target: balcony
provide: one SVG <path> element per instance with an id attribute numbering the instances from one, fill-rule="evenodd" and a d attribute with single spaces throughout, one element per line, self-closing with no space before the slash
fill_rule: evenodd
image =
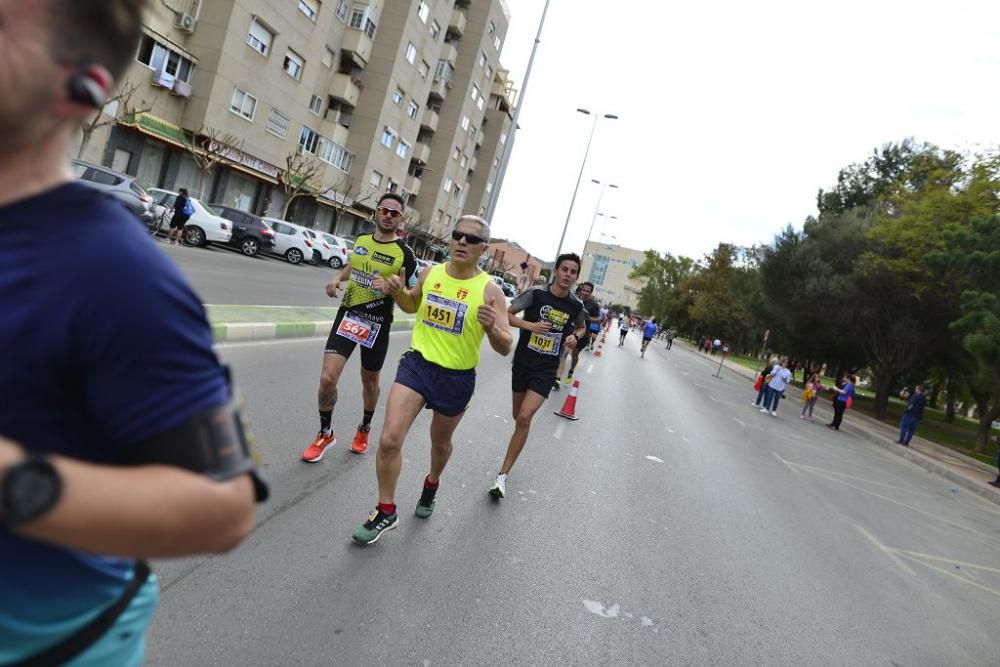
<path id="1" fill-rule="evenodd" d="M 422 142 L 416 142 L 413 148 L 413 151 L 410 159 L 424 165 L 428 162 L 430 155 L 430 146 Z"/>
<path id="2" fill-rule="evenodd" d="M 432 132 L 436 132 L 438 128 L 440 118 L 438 113 L 432 109 L 426 107 L 421 118 L 420 125 L 421 129 Z"/>
<path id="3" fill-rule="evenodd" d="M 442 78 L 435 78 L 429 91 L 429 98 L 436 99 L 442 101 L 446 98 L 448 90 L 451 86 L 450 82 Z"/>
<path id="4" fill-rule="evenodd" d="M 404 182 L 404 189 L 413 196 L 417 196 L 419 192 L 422 183 L 420 179 L 412 175 L 408 175 Z"/>
<path id="5" fill-rule="evenodd" d="M 332 80 L 330 88 L 330 96 L 334 99 L 349 107 L 354 108 L 357 104 L 361 90 L 360 80 L 343 73 L 336 73 Z"/>
<path id="6" fill-rule="evenodd" d="M 467 22 L 465 13 L 457 9 L 454 9 L 451 14 L 447 30 L 459 37 L 463 37 Z"/>
<path id="7" fill-rule="evenodd" d="M 372 47 L 372 41 L 365 32 L 359 29 L 349 28 L 346 31 L 341 44 L 342 57 L 346 57 L 351 60 L 354 64 L 361 68 L 365 67 L 370 58 Z"/>
<path id="8" fill-rule="evenodd" d="M 440 59 L 449 62 L 454 66 L 457 60 L 457 51 L 454 45 L 447 42 L 443 44 L 441 52 Z"/>

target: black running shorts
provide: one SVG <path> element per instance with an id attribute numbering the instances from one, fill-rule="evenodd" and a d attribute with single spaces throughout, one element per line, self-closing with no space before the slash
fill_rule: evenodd
<path id="1" fill-rule="evenodd" d="M 355 348 L 362 340 L 368 341 L 374 336 L 371 348 L 361 343 L 361 365 L 365 370 L 377 372 L 381 370 L 387 355 L 391 322 L 359 312 L 346 310 L 342 306 L 338 311 L 326 343 L 325 352 L 337 354 L 349 359 Z M 344 316 L 348 316 L 348 323 L 344 323 Z"/>
<path id="2" fill-rule="evenodd" d="M 556 381 L 557 367 L 549 365 L 540 367 L 536 364 L 523 364 L 515 362 L 512 367 L 512 392 L 517 393 L 522 393 L 529 390 L 546 398 L 548 397 L 553 385 Z"/>

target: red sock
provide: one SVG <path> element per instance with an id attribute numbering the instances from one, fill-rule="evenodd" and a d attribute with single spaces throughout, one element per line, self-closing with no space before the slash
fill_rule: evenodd
<path id="1" fill-rule="evenodd" d="M 424 484 L 425 488 L 432 489 L 437 489 L 439 485 L 440 480 L 432 483 L 428 475 L 425 479 Z"/>
<path id="2" fill-rule="evenodd" d="M 396 505 L 392 503 L 377 503 L 377 509 L 389 515 L 396 513 Z"/>

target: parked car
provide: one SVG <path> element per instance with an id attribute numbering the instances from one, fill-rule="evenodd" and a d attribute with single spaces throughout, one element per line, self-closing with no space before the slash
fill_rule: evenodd
<path id="1" fill-rule="evenodd" d="M 208 209 L 217 215 L 230 221 L 233 227 L 233 233 L 228 245 L 237 248 L 246 256 L 255 257 L 262 249 L 269 250 L 275 246 L 275 232 L 258 216 L 229 206 L 218 204 L 209 204 Z"/>
<path id="2" fill-rule="evenodd" d="M 232 224 L 227 220 L 209 211 L 200 201 L 193 197 L 189 197 L 195 212 L 184 226 L 183 233 L 183 239 L 186 244 L 193 246 L 202 246 L 212 243 L 228 243 L 232 237 Z M 151 188 L 149 192 L 153 199 L 154 214 L 156 218 L 156 232 L 166 231 L 174 212 L 173 208 L 178 193 L 171 191 L 155 188 Z"/>
<path id="3" fill-rule="evenodd" d="M 331 268 L 338 269 L 346 264 L 353 249 L 353 243 L 332 234 L 327 233 L 323 233 L 322 237 L 335 251 L 334 255 L 330 258 L 328 262 Z"/>
<path id="4" fill-rule="evenodd" d="M 310 263 L 314 265 L 327 265 L 332 266 L 331 261 L 336 258 L 342 266 L 346 255 L 338 249 L 336 249 L 331 245 L 315 230 L 293 223 L 287 223 L 301 230 L 309 240 L 312 253 L 307 258 Z"/>
<path id="5" fill-rule="evenodd" d="M 152 198 L 142 185 L 133 177 L 102 166 L 80 160 L 72 159 L 71 163 L 74 174 L 84 184 L 112 195 L 122 202 L 135 215 L 148 225 L 153 220 Z"/>
<path id="6" fill-rule="evenodd" d="M 418 278 L 426 269 L 428 269 L 436 263 L 428 260 L 422 259 L 416 259 L 417 269 L 416 274 Z"/>
<path id="7" fill-rule="evenodd" d="M 311 258 L 313 253 L 312 242 L 304 232 L 304 229 L 286 221 L 266 217 L 262 218 L 275 233 L 275 244 L 272 253 L 283 257 L 291 264 L 299 264 L 305 259 Z"/>
<path id="8" fill-rule="evenodd" d="M 505 281 L 501 287 L 502 291 L 506 296 L 511 297 L 515 296 L 516 292 L 516 287 L 514 284 Z"/>

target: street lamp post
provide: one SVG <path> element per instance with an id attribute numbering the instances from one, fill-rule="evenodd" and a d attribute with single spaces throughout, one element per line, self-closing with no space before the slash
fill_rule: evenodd
<path id="1" fill-rule="evenodd" d="M 595 179 L 591 179 L 591 182 L 602 185 L 592 221 L 585 243 L 584 252 L 586 252 L 586 247 L 590 240 L 594 227 L 598 215 L 604 215 L 599 212 L 601 203 L 606 186 L 617 190 L 619 186 L 607 183 L 601 184 L 601 182 Z"/>
<path id="2" fill-rule="evenodd" d="M 583 173 L 589 154 L 590 147 L 599 118 L 613 119 L 617 119 L 618 115 L 610 114 L 599 115 L 595 114 L 583 159 L 567 216 L 557 249 L 557 258 L 561 252 L 566 233 L 572 214 L 575 200 Z M 578 108 L 577 111 L 586 115 L 591 115 L 590 111 L 586 109 Z"/>

